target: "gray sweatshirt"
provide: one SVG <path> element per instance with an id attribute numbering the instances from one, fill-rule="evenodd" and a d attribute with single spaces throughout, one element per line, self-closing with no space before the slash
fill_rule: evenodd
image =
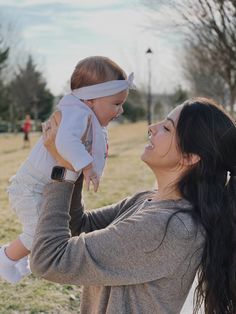
<path id="1" fill-rule="evenodd" d="M 60 183 L 55 182 L 47 185 L 44 192 L 44 202 L 41 216 L 38 223 L 31 254 L 31 268 L 34 273 L 48 280 L 64 284 L 83 285 L 81 308 L 81 314 L 134 314 L 155 314 L 176 314 L 180 312 L 195 276 L 201 257 L 204 240 L 202 228 L 196 225 L 189 214 L 192 208 L 189 202 L 185 200 L 178 200 L 150 201 L 149 198 L 153 191 L 139 193 L 118 203 L 85 213 L 81 201 L 81 184 L 74 186 L 67 182 Z M 184 209 L 186 213 L 178 213 L 169 220 L 170 216 L 180 209 Z"/>

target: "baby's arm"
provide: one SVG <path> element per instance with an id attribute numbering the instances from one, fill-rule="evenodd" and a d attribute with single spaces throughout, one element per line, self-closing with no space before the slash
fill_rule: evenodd
<path id="1" fill-rule="evenodd" d="M 64 107 L 62 111 L 61 120 L 56 136 L 55 142 L 56 148 L 59 154 L 66 160 L 71 164 L 75 171 L 79 171 L 90 164 L 93 160 L 92 156 L 87 151 L 81 139 L 87 126 L 88 120 L 88 116 L 87 112 L 78 109 L 74 110 L 68 106 L 68 108 Z"/>
<path id="2" fill-rule="evenodd" d="M 92 164 L 90 164 L 83 169 L 83 173 L 85 181 L 85 184 L 88 191 L 89 189 L 91 180 L 94 187 L 94 191 L 97 192 L 99 184 L 99 178 L 94 170 Z"/>
<path id="3" fill-rule="evenodd" d="M 60 111 L 56 111 L 52 116 L 49 122 L 47 123 L 50 125 L 45 125 L 43 127 L 44 144 L 57 162 L 67 168 L 73 170 L 75 170 L 69 162 L 63 159 L 58 152 L 56 147 L 54 143 L 58 129 L 59 126 L 61 122 L 62 116 L 61 112 Z M 94 187 L 94 191 L 96 192 L 98 188 L 99 184 L 99 179 L 95 171 L 94 170 L 92 163 L 91 163 L 82 169 L 87 189 L 89 190 L 90 181 L 92 181 Z M 83 136 L 85 135 L 86 131 L 88 131 L 88 124 L 87 124 L 85 132 Z M 49 132 L 45 132 L 48 128 L 48 126 L 50 127 L 50 134 Z M 89 116 L 88 120 L 92 118 L 90 117 Z"/>
<path id="4" fill-rule="evenodd" d="M 71 164 L 67 161 L 61 157 L 61 156 L 58 152 L 55 145 L 55 140 L 57 132 L 57 130 L 61 121 L 61 112 L 59 111 L 55 111 L 51 116 L 49 120 L 43 123 L 42 124 L 43 137 L 44 145 L 50 153 L 55 160 L 57 161 L 57 163 L 66 168 L 70 170 L 75 171 Z"/>

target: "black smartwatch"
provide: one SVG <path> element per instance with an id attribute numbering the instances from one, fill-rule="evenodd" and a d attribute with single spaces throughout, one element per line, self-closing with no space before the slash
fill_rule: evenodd
<path id="1" fill-rule="evenodd" d="M 59 182 L 65 181 L 69 182 L 74 183 L 76 182 L 78 178 L 81 173 L 81 171 L 79 172 L 72 171 L 67 169 L 64 167 L 58 166 L 54 166 L 51 173 L 51 179 L 57 181 L 61 181 Z"/>

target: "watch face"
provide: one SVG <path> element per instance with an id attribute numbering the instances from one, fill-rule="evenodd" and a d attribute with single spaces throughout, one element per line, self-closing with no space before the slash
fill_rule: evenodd
<path id="1" fill-rule="evenodd" d="M 51 178 L 51 179 L 60 181 L 61 180 L 64 178 L 65 168 L 63 167 L 55 166 L 52 171 Z"/>

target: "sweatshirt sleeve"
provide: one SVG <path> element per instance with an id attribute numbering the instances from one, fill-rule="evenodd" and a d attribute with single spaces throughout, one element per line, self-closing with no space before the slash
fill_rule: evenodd
<path id="1" fill-rule="evenodd" d="M 92 157 L 87 151 L 81 139 L 86 129 L 88 121 L 88 113 L 81 109 L 77 108 L 73 108 L 64 106 L 62 110 L 62 118 L 57 132 L 55 144 L 58 151 L 63 158 L 72 164 L 73 168 L 78 171 L 85 167 L 93 161 Z"/>
<path id="2" fill-rule="evenodd" d="M 126 204 L 129 202 L 129 198 L 125 199 L 118 203 L 100 208 L 90 211 L 84 211 L 84 205 L 82 197 L 82 192 L 83 176 L 81 175 L 74 188 L 70 208 L 70 228 L 72 236 L 79 235 L 83 232 L 87 233 L 92 231 L 101 229 L 107 227 L 115 218 L 121 214 L 124 209 Z"/>
<path id="3" fill-rule="evenodd" d="M 111 224 L 106 228 L 87 233 L 82 233 L 78 236 L 70 237 L 69 226 L 69 203 L 71 188 L 69 184 L 54 183 L 48 185 L 44 197 L 43 211 L 38 224 L 31 254 L 31 268 L 34 273 L 48 280 L 65 284 L 90 285 L 121 285 L 140 284 L 162 278 L 174 273 L 189 253 L 194 237 L 185 226 L 183 222 L 175 215 L 171 220 L 165 235 L 165 229 L 170 213 L 166 211 L 158 211 L 148 208 L 138 212 L 116 224 Z"/>

